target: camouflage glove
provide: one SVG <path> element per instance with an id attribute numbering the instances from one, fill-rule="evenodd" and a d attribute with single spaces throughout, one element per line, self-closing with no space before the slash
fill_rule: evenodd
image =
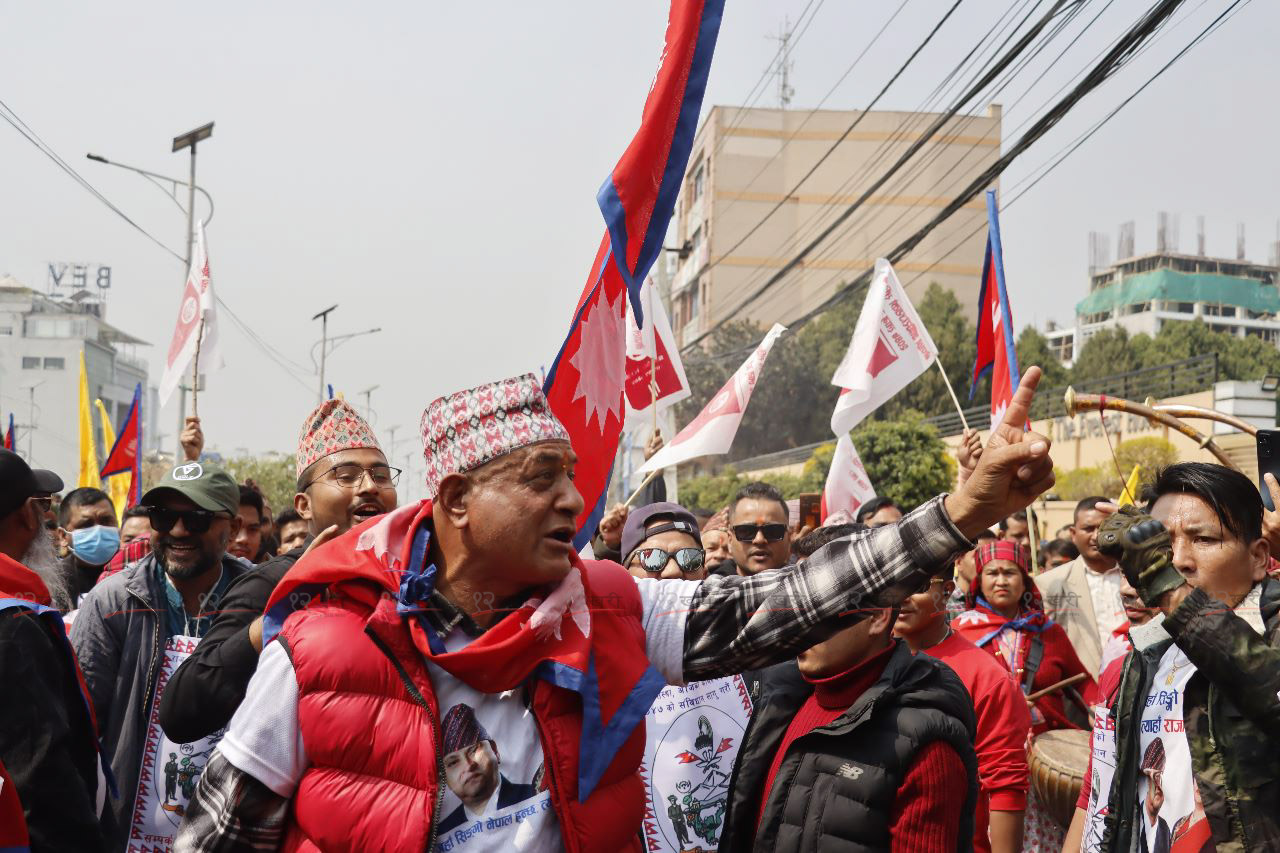
<path id="1" fill-rule="evenodd" d="M 1119 509 L 1104 521 L 1097 534 L 1098 549 L 1104 554 L 1116 558 L 1126 579 L 1148 606 L 1156 607 L 1165 594 L 1182 586 L 1187 581 L 1173 565 L 1170 535 L 1161 523 L 1132 505 Z"/>

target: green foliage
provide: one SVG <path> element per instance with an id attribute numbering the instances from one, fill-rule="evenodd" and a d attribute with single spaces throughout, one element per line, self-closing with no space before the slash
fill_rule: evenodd
<path id="1" fill-rule="evenodd" d="M 1045 336 L 1028 324 L 1017 338 L 1015 346 L 1019 366 L 1022 370 L 1031 365 L 1041 366 L 1043 373 L 1041 388 L 1057 388 L 1067 385 L 1069 372 L 1057 359 L 1051 350 Z"/>
<path id="2" fill-rule="evenodd" d="M 1227 332 L 1215 331 L 1202 320 L 1167 322 L 1156 336 L 1141 334 L 1130 337 L 1122 328 L 1107 329 L 1092 336 L 1081 349 L 1072 371 L 1072 381 L 1078 384 L 1109 375 L 1162 365 L 1216 352 L 1219 359 L 1219 380 L 1257 380 L 1267 373 L 1280 372 L 1280 349 L 1256 337 L 1239 338 Z"/>
<path id="3" fill-rule="evenodd" d="M 1141 465 L 1139 490 L 1153 482 L 1156 472 L 1161 468 L 1177 462 L 1179 458 L 1178 449 L 1170 442 L 1160 437 L 1144 437 L 1123 441 L 1115 447 L 1115 462 L 1108 461 L 1096 466 L 1078 468 L 1069 472 L 1056 471 L 1057 481 L 1054 491 L 1062 500 L 1076 501 L 1095 495 L 1102 495 L 1113 498 L 1118 497 L 1135 465 Z"/>
<path id="4" fill-rule="evenodd" d="M 897 421 L 866 421 L 853 431 L 852 439 L 865 466 L 868 475 L 878 494 L 890 497 L 901 506 L 911 509 L 942 492 L 950 490 L 955 482 L 957 465 L 933 426 L 925 424 L 920 413 L 907 413 Z"/>
<path id="5" fill-rule="evenodd" d="M 278 453 L 269 453 L 259 456 L 245 456 L 225 459 L 222 466 L 241 484 L 251 479 L 263 493 L 273 513 L 279 513 L 282 509 L 292 506 L 297 484 L 296 473 L 296 463 L 293 457 Z"/>

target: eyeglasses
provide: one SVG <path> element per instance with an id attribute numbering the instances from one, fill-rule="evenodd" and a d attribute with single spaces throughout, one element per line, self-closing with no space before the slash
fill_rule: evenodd
<path id="1" fill-rule="evenodd" d="M 700 548 L 680 548 L 673 553 L 659 548 L 642 548 L 634 551 L 629 562 L 652 574 L 661 573 L 672 557 L 681 571 L 687 574 L 695 573 L 703 567 L 705 559 L 705 551 Z"/>
<path id="2" fill-rule="evenodd" d="M 332 467 L 312 480 L 303 487 L 302 491 L 318 482 L 326 482 L 348 490 L 357 489 L 367 474 L 377 489 L 394 489 L 402 470 L 385 465 L 376 465 L 366 468 L 354 463 L 343 463 Z"/>
<path id="3" fill-rule="evenodd" d="M 733 525 L 731 529 L 735 538 L 741 542 L 750 542 L 754 540 L 758 532 L 763 532 L 765 540 L 769 542 L 777 542 L 783 539 L 787 531 L 787 525 L 782 523 L 771 523 L 763 525 L 751 524 L 741 524 Z"/>
<path id="4" fill-rule="evenodd" d="M 216 517 L 230 518 L 230 515 L 201 509 L 185 510 L 178 510 L 162 507 L 149 506 L 145 508 L 152 528 L 159 533 L 168 534 L 180 519 L 187 533 L 199 535 L 208 531 Z"/>

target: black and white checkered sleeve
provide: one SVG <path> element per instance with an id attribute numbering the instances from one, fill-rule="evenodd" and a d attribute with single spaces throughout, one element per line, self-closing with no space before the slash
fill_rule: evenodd
<path id="1" fill-rule="evenodd" d="M 897 605 L 927 577 L 973 546 L 954 526 L 944 509 L 941 495 L 906 515 L 900 522 L 832 542 L 795 566 L 749 577 L 711 577 L 701 583 L 691 594 L 684 625 L 684 678 L 690 681 L 722 676 L 762 667 L 788 658 L 826 638 L 850 615 L 862 609 Z"/>
<path id="2" fill-rule="evenodd" d="M 215 750 L 201 774 L 197 787 L 174 842 L 174 853 L 247 853 L 278 850 L 282 841 L 290 800 L 277 794 L 250 775 L 238 769 Z"/>

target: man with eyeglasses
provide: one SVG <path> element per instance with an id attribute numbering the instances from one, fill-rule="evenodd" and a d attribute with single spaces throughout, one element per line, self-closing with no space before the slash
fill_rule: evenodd
<path id="1" fill-rule="evenodd" d="M 152 530 L 152 553 L 99 583 L 82 598 L 70 637 L 80 662 L 119 792 L 103 815 L 103 827 L 110 849 L 123 850 L 129 843 L 140 785 L 147 784 L 143 772 L 144 753 L 160 734 L 152 719 L 157 695 L 163 692 L 166 662 L 196 645 L 207 632 L 230 584 L 254 566 L 226 552 L 239 527 L 239 488 L 232 477 L 209 461 L 180 463 L 141 497 L 140 504 L 146 507 Z"/>
<path id="2" fill-rule="evenodd" d="M 103 850 L 103 840 L 98 818 L 106 785 L 99 785 L 97 738 L 91 713 L 54 599 L 61 597 L 66 581 L 44 518 L 50 503 L 49 494 L 62 490 L 60 477 L 50 471 L 32 470 L 20 456 L 0 448 L 0 843 L 0 849 L 28 849 L 32 851 Z"/>
<path id="3" fill-rule="evenodd" d="M 259 566 L 258 570 L 246 575 L 228 590 L 222 610 L 195 652 L 182 664 L 171 679 L 160 707 L 160 721 L 166 734 L 177 742 L 193 741 L 225 727 L 240 704 L 256 667 L 262 646 L 261 615 L 273 589 L 313 541 L 321 542 L 349 530 L 352 526 L 397 508 L 396 482 L 400 471 L 390 467 L 370 426 L 345 400 L 327 399 L 308 415 L 301 428 L 296 458 L 297 484 L 293 508 L 309 530 L 305 542 Z"/>
<path id="4" fill-rule="evenodd" d="M 507 850 L 640 850 L 647 795 L 637 775 L 645 748 L 644 717 L 663 686 L 721 677 L 785 658 L 888 606 L 971 545 L 970 537 L 1053 486 L 1048 439 L 1022 430 L 1040 373 L 1030 368 L 970 478 L 956 493 L 937 497 L 888 527 L 830 544 L 791 569 L 739 577 L 635 581 L 614 562 L 580 559 L 574 540 L 586 506 L 574 483 L 577 455 L 532 373 L 434 399 L 422 416 L 427 499 L 355 528 L 305 555 L 272 594 L 263 632 L 269 640 L 243 702 L 205 768 L 173 846 L 184 853 L 230 849 Z M 539 796 L 509 812 L 441 834 L 446 798 L 439 712 L 464 702 L 501 747 L 502 772 L 515 784 L 534 784 Z M 694 784 L 716 781 L 715 752 L 727 735 L 709 717 L 689 763 L 705 771 Z M 704 831 L 712 833 L 715 812 L 698 812 Z M 778 795 L 804 797 L 778 777 Z M 846 833 L 834 810 L 826 833 Z M 842 782 L 865 794 L 869 780 Z"/>
<path id="5" fill-rule="evenodd" d="M 730 553 L 738 568 L 738 574 L 748 576 L 779 569 L 789 563 L 791 543 L 788 506 L 777 488 L 765 482 L 752 482 L 742 487 L 735 496 L 730 506 L 729 518 L 731 538 Z"/>

